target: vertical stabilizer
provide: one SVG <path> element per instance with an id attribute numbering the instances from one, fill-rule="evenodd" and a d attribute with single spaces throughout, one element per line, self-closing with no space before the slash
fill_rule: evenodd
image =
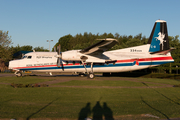
<path id="1" fill-rule="evenodd" d="M 166 21 L 162 20 L 157 20 L 155 23 L 152 31 L 148 41 L 148 44 L 150 44 L 149 52 L 155 52 L 167 50 L 169 49 L 169 45 L 168 34 Z"/>

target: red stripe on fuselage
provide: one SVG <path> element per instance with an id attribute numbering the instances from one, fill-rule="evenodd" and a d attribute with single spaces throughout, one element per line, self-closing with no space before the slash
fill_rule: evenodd
<path id="1" fill-rule="evenodd" d="M 161 57 L 147 58 L 133 59 L 121 60 L 117 60 L 116 63 L 124 63 L 138 61 L 136 62 L 149 61 L 149 62 L 153 61 L 168 60 L 172 60 L 174 59 L 170 56 L 166 56 L 168 57 Z M 12 69 L 19 69 L 28 68 L 32 68 L 47 67 L 54 67 L 58 65 L 44 65 L 42 66 L 35 66 L 21 67 L 16 67 Z M 68 64 L 63 64 L 63 66 L 67 66 L 78 65 L 82 65 L 79 63 L 74 63 L 76 64 L 70 63 Z M 85 64 L 86 66 L 86 63 Z"/>

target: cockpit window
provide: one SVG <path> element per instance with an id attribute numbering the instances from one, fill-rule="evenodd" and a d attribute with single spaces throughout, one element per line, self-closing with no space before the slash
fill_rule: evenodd
<path id="1" fill-rule="evenodd" d="M 22 59 L 27 58 L 27 56 L 23 56 Z"/>
<path id="2" fill-rule="evenodd" d="M 26 57 L 29 59 L 30 59 L 33 57 L 31 56 Z"/>

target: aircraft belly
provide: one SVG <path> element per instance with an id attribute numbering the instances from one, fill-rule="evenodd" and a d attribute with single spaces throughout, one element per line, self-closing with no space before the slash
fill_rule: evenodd
<path id="1" fill-rule="evenodd" d="M 94 68 L 93 71 L 96 72 L 124 72 L 137 70 L 142 69 L 148 68 L 149 66 L 150 65 L 146 66 L 148 65 L 144 66 L 125 66 L 119 67 L 121 66 L 117 67 L 110 67 L 98 68 Z"/>

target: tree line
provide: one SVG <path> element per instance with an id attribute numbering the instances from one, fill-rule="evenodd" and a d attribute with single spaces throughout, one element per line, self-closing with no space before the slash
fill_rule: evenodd
<path id="1" fill-rule="evenodd" d="M 117 33 L 114 34 L 110 33 L 99 34 L 95 34 L 84 32 L 84 34 L 77 34 L 74 36 L 73 36 L 70 34 L 64 36 L 59 38 L 58 42 L 56 43 L 52 49 L 52 51 L 54 51 L 54 47 L 56 48 L 60 43 L 61 45 L 61 51 L 64 51 L 78 49 L 82 49 L 87 47 L 97 42 L 97 39 L 112 38 L 117 39 L 118 41 L 118 43 L 109 50 L 114 50 L 119 49 L 147 44 L 148 40 L 148 38 L 147 37 L 142 35 L 142 33 L 139 34 L 135 36 L 129 35 L 121 35 Z M 42 47 L 37 47 L 33 48 L 33 47 L 29 45 L 21 46 L 17 45 L 16 47 L 10 46 L 12 45 L 12 41 L 10 36 L 8 36 L 8 31 L 0 31 L 0 59 L 4 61 L 8 61 L 12 59 L 13 58 L 13 54 L 19 51 L 32 51 L 33 49 L 36 51 L 48 51 L 48 50 Z M 178 70 L 180 66 L 180 47 L 179 35 L 174 36 L 176 37 L 170 36 L 168 36 L 169 40 L 170 47 L 172 47 L 176 49 L 171 52 L 173 58 L 175 59 L 174 63 L 170 63 L 162 65 L 158 67 L 154 67 L 150 69 L 154 69 L 159 71 L 159 72 L 163 71 L 170 72 L 174 70 Z"/>
<path id="2" fill-rule="evenodd" d="M 85 32 L 82 36 L 82 34 L 78 34 L 74 36 L 73 36 L 69 34 L 62 37 L 61 37 L 55 45 L 56 48 L 60 43 L 61 45 L 61 49 L 62 51 L 78 49 L 82 49 L 87 47 L 97 42 L 97 39 L 112 38 L 117 39 L 118 41 L 118 43 L 110 49 L 112 50 L 125 48 L 135 46 L 146 44 L 148 42 L 148 38 L 147 38 L 144 36 L 142 36 L 142 33 L 139 34 L 135 36 L 129 35 L 130 36 L 125 35 L 121 35 L 117 33 L 114 35 L 111 33 L 105 33 L 100 35 L 98 34 L 94 34 Z"/>

